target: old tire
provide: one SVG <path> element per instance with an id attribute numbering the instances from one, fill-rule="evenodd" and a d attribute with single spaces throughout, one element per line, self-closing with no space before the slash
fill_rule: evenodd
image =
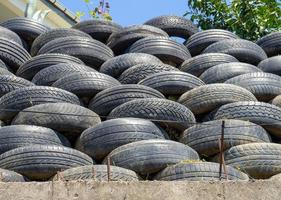
<path id="1" fill-rule="evenodd" d="M 115 78 L 119 78 L 120 75 L 126 70 L 135 65 L 146 63 L 152 64 L 153 63 L 158 64 L 162 64 L 162 61 L 160 60 L 156 57 L 152 55 L 141 53 L 128 53 L 118 56 L 117 56 L 106 61 L 100 68 L 100 72 L 111 76 Z"/>
<path id="2" fill-rule="evenodd" d="M 228 39 L 230 40 L 225 40 L 218 42 L 215 43 L 207 47 L 203 52 L 204 53 L 225 53 L 233 56 L 239 60 L 241 62 L 250 63 L 248 64 L 258 65 L 259 62 L 267 58 L 267 56 L 263 49 L 261 47 L 254 43 L 246 40 L 238 39 Z"/>
<path id="3" fill-rule="evenodd" d="M 234 57 L 230 55 L 226 54 L 218 53 L 208 53 L 200 55 L 199 55 L 189 59 L 182 63 L 182 64 L 179 69 L 184 72 L 189 73 L 198 77 L 205 71 L 210 68 L 217 65 L 227 63 L 234 62 L 238 62 L 238 60 Z"/>
<path id="4" fill-rule="evenodd" d="M 280 40 L 281 35 L 281 31 L 277 31 L 269 34 L 259 39 L 256 43 L 263 48 L 266 53 L 268 56 L 269 57 L 275 56 L 280 54 L 281 52 L 281 47 L 280 49 L 281 43 L 281 38 Z"/>
<path id="5" fill-rule="evenodd" d="M 24 177 L 20 174 L 13 171 L 2 169 L 0 169 L 1 182 L 25 182 L 25 177 Z"/>
<path id="6" fill-rule="evenodd" d="M 176 102 L 170 100 L 153 98 L 149 98 L 147 99 L 143 99 L 133 100 L 123 104 L 117 107 L 109 114 L 108 118 L 127 117 L 131 117 L 147 119 L 154 121 L 160 124 L 164 127 L 168 126 L 182 131 L 195 123 L 195 118 L 193 114 L 189 109 L 182 105 Z"/>
<path id="7" fill-rule="evenodd" d="M 16 75 L 26 79 L 28 80 L 32 80 L 33 77 L 41 70 L 51 66 L 54 65 L 62 63 L 70 63 L 85 64 L 79 59 L 68 55 L 62 54 L 46 54 L 42 55 L 36 56 L 26 62 L 22 65 L 20 67 L 17 71 Z"/>
<path id="8" fill-rule="evenodd" d="M 215 119 L 238 119 L 252 122 L 256 124 L 260 125 L 264 128 L 271 134 L 279 138 L 281 138 L 281 108 L 277 107 L 277 106 L 266 103 L 260 102 L 255 102 L 251 101 L 249 102 L 238 102 L 227 104 L 219 108 L 217 112 L 216 111 Z"/>
<path id="9" fill-rule="evenodd" d="M 136 84 L 140 81 L 153 74 L 165 71 L 178 71 L 178 69 L 170 65 L 162 64 L 158 64 L 142 63 L 144 64 L 139 64 L 132 67 L 124 71 L 118 79 L 122 84 Z"/>
<path id="10" fill-rule="evenodd" d="M 84 131 L 77 142 L 76 148 L 81 151 L 92 157 L 96 160 L 100 161 L 106 157 L 111 151 L 123 145 L 134 142 L 142 140 L 155 139 L 165 139 L 160 129 L 154 124 L 148 120 L 141 119 L 135 118 L 119 118 L 115 119 L 109 120 L 103 122 L 95 127 L 90 128 Z"/>
<path id="11" fill-rule="evenodd" d="M 201 75 L 199 78 L 205 82 L 206 84 L 215 83 L 222 83 L 234 77 L 244 74 L 256 72 L 262 72 L 262 70 L 261 70 L 255 66 L 250 64 L 237 62 L 233 62 L 229 63 L 226 63 L 217 65 L 208 69 L 203 73 Z"/>
<path id="12" fill-rule="evenodd" d="M 182 104 L 188 108 L 196 115 L 210 112 L 223 105 L 226 104 L 239 101 L 256 101 L 255 97 L 252 93 L 245 89 L 241 87 L 229 84 L 222 84 L 211 84 L 198 87 L 187 92 L 182 95 L 177 101 Z"/>
<path id="13" fill-rule="evenodd" d="M 78 137 L 87 128 L 95 126 L 101 122 L 100 118 L 97 114 L 90 110 L 81 106 L 68 103 L 48 103 L 46 104 L 36 105 L 23 110 L 13 119 L 12 124 L 23 124 L 40 126 L 49 128 L 57 131 L 63 134 L 71 140 Z"/>
<path id="14" fill-rule="evenodd" d="M 23 46 L 21 39 L 16 33 L 4 27 L 0 26 L 0 31 L 1 37 L 3 37 L 9 40 L 17 43 L 22 46 Z"/>
<path id="15" fill-rule="evenodd" d="M 80 105 L 80 102 L 77 96 L 67 91 L 60 89 L 51 87 L 39 86 L 32 86 L 18 89 L 10 92 L 0 98 L 0 119 L 8 122 L 19 112 L 29 107 L 36 105 L 47 103 L 70 103 Z"/>
<path id="16" fill-rule="evenodd" d="M 207 157 L 215 155 L 220 152 L 219 145 L 219 139 L 221 138 L 222 130 L 222 120 L 214 120 L 216 121 L 211 121 L 200 124 L 195 125 L 185 130 L 179 141 L 189 146 L 198 152 L 198 154 Z M 260 126 L 253 123 L 239 120 L 229 120 L 224 120 L 225 125 L 224 132 L 224 142 L 223 151 L 235 146 L 243 144 L 259 142 L 271 142 L 271 139 L 267 132 Z"/>
<path id="17" fill-rule="evenodd" d="M 108 156 L 112 162 L 117 166 L 125 168 L 132 170 L 141 175 L 146 175 L 158 172 L 163 169 L 169 165 L 175 164 L 183 160 L 198 160 L 199 158 L 198 154 L 194 150 L 187 146 L 183 144 L 174 141 L 157 139 L 155 140 L 145 140 L 131 143 L 120 147 L 112 151 Z"/>
<path id="18" fill-rule="evenodd" d="M 258 68 L 260 68 L 262 71 L 275 74 L 281 76 L 281 56 L 275 56 L 268 58 L 264 60 L 259 63 Z"/>
<path id="19" fill-rule="evenodd" d="M 89 165 L 93 164 L 93 160 L 85 154 L 76 150 L 67 147 L 52 145 L 34 145 L 30 146 L 21 147 L 17 148 L 0 155 L 0 167 L 6 169 L 14 171 L 19 173 L 25 176 L 31 180 L 46 180 L 55 175 L 59 171 L 65 170 L 74 167 L 80 166 Z"/>
<path id="20" fill-rule="evenodd" d="M 254 94 L 256 98 L 260 101 L 268 102 L 269 101 L 280 94 L 281 94 L 281 78 L 280 76 L 268 73 L 260 72 L 252 72 L 254 73 L 250 73 L 241 75 L 234 77 L 226 81 L 225 83 L 237 85 L 244 88 L 248 90 L 253 94 Z"/>

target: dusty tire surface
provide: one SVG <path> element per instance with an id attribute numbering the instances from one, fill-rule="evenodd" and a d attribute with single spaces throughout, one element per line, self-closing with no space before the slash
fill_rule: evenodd
<path id="1" fill-rule="evenodd" d="M 266 59 L 262 61 L 258 64 L 258 69 L 259 67 L 262 71 L 275 74 L 280 76 L 281 74 L 281 56 L 277 55 L 279 56 L 274 56 Z"/>
<path id="2" fill-rule="evenodd" d="M 118 118 L 105 121 L 95 127 L 90 128 L 84 131 L 77 142 L 76 147 L 79 150 L 99 161 L 103 159 L 113 150 L 117 148 L 126 144 L 138 141 L 152 139 L 165 139 L 160 129 L 153 123 L 148 120 L 136 118 Z"/>
<path id="3" fill-rule="evenodd" d="M 21 39 L 16 33 L 12 31 L 7 28 L 0 26 L 0 31 L 1 37 L 3 37 L 11 41 L 13 41 L 17 43 L 22 46 L 23 46 Z"/>
<path id="4" fill-rule="evenodd" d="M 25 182 L 25 178 L 20 174 L 13 171 L 2 169 L 0 169 L 1 181 L 2 182 Z"/>
<path id="5" fill-rule="evenodd" d="M 108 156 L 112 162 L 117 166 L 125 168 L 132 170 L 141 175 L 146 175 L 158 172 L 163 169 L 168 165 L 175 164 L 183 160 L 198 160 L 199 158 L 198 154 L 194 150 L 187 146 L 177 142 L 166 140 L 162 140 L 145 140 L 132 143 L 122 146 L 112 151 Z"/>
<path id="6" fill-rule="evenodd" d="M 4 153 L 0 155 L 0 167 L 6 169 L 14 171 L 19 173 L 31 180 L 47 180 L 53 176 L 59 171 L 64 170 L 78 166 L 89 165 L 93 164 L 93 160 L 85 154 L 76 150 L 66 147 L 59 146 L 53 145 L 34 145 L 32 146 L 20 147 Z"/>
<path id="7" fill-rule="evenodd" d="M 212 84 L 200 86 L 185 93 L 177 101 L 182 104 L 191 110 L 195 115 L 200 114 L 211 112 L 211 111 L 216 109 L 225 104 L 241 101 L 256 101 L 255 97 L 252 93 L 245 89 L 241 87 L 235 85 L 218 83 L 219 84 Z"/>
<path id="8" fill-rule="evenodd" d="M 259 39 L 256 43 L 263 48 L 267 55 L 270 57 L 278 55 L 280 55 L 281 51 L 280 44 L 281 46 L 281 39 L 280 41 L 281 32 L 279 31 L 277 31 L 269 34 Z"/>

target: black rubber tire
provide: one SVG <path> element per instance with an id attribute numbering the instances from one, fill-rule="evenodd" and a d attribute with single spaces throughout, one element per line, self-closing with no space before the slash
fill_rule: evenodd
<path id="1" fill-rule="evenodd" d="M 108 175 L 108 166 L 106 165 L 86 165 L 88 166 L 84 166 L 72 168 L 59 173 L 59 175 L 57 175 L 51 180 L 60 181 L 58 180 L 63 181 L 84 180 L 89 180 L 105 182 L 106 181 L 126 181 L 124 182 L 138 181 L 139 179 L 138 175 L 134 172 L 134 171 L 119 167 L 115 166 L 110 166 L 110 170 Z"/>
<path id="2" fill-rule="evenodd" d="M 75 139 L 80 136 L 81 133 L 86 129 L 90 127 L 94 127 L 101 122 L 100 118 L 97 114 L 90 110 L 81 106 L 68 103 L 48 103 L 46 104 L 36 105 L 23 110 L 13 119 L 12 124 L 18 125 L 21 124 L 35 125 L 49 128 L 57 131 L 61 133 L 66 136 L 70 140 Z"/>
<path id="3" fill-rule="evenodd" d="M 157 57 L 163 62 L 167 64 L 170 64 L 174 66 L 179 66 L 186 60 L 190 58 L 191 58 L 191 56 L 188 50 L 184 45 L 177 42 L 171 39 L 163 37 L 147 37 L 142 39 L 141 39 L 136 42 L 130 47 L 129 52 L 134 53 L 145 53 L 153 55 Z"/>
<path id="4" fill-rule="evenodd" d="M 2 169 L 0 169 L 0 182 L 25 182 L 25 178 L 20 174 L 17 173 L 13 171 Z"/>
<path id="5" fill-rule="evenodd" d="M 9 71 L 10 71 L 10 70 L 2 60 L 0 58 L 0 69 L 5 69 Z"/>
<path id="6" fill-rule="evenodd" d="M 27 51 L 20 45 L 17 43 L 12 41 L 5 38 L 0 37 L 0 59 L 13 70 L 15 71 L 23 64 L 30 59 L 31 59 L 31 57 Z"/>
<path id="7" fill-rule="evenodd" d="M 161 60 L 160 60 L 156 57 L 152 55 L 141 53 L 128 53 L 126 54 L 120 55 L 106 61 L 100 68 L 100 72 L 111 76 L 115 78 L 119 78 L 122 73 L 126 70 L 135 65 L 146 63 L 153 64 L 151 63 L 158 64 L 163 64 Z"/>
<path id="8" fill-rule="evenodd" d="M 221 53 L 208 53 L 200 55 L 199 55 L 189 59 L 182 63 L 182 64 L 179 69 L 184 72 L 189 73 L 198 77 L 206 70 L 214 66 L 221 64 L 233 62 L 238 62 L 238 60 L 234 57 L 230 55 Z"/>
<path id="9" fill-rule="evenodd" d="M 116 55 L 120 55 L 124 53 L 132 44 L 141 39 L 146 37 L 153 36 L 160 36 L 167 37 L 168 39 L 168 34 L 164 31 L 158 28 L 152 26 L 146 25 L 136 25 L 128 27 L 127 27 L 117 32 L 112 34 L 108 39 L 107 44 L 113 51 Z"/>
<path id="10" fill-rule="evenodd" d="M 272 176 L 281 172 L 281 145 L 272 143 L 252 143 L 236 146 L 231 148 L 225 152 L 225 157 L 224 159 L 226 164 L 240 169 L 240 170 L 249 175 L 250 178 L 259 179 L 266 179 Z"/>
<path id="11" fill-rule="evenodd" d="M 268 73 L 260 72 L 253 72 L 255 73 L 251 73 L 240 75 L 236 77 L 230 79 L 225 82 L 226 83 L 237 85 L 244 88 L 248 90 L 253 94 L 254 94 L 256 98 L 260 101 L 268 102 L 280 94 L 281 94 L 281 78 L 280 76 Z"/>
<path id="12" fill-rule="evenodd" d="M 42 54 L 44 55 L 39 55 L 30 59 L 22 65 L 20 67 L 17 71 L 16 75 L 26 79 L 28 80 L 32 80 L 33 77 L 41 70 L 51 66 L 54 65 L 62 63 L 70 63 L 85 64 L 79 59 L 68 55 L 62 54 Z"/>
<path id="13" fill-rule="evenodd" d="M 111 21 L 105 20 L 101 20 L 93 19 L 91 20 L 86 20 L 78 23 L 73 26 L 72 28 L 77 29 L 84 32 L 88 34 L 94 39 L 98 40 L 101 42 L 106 43 L 108 39 L 112 33 L 116 33 L 122 30 L 124 28 L 118 24 Z"/>
<path id="14" fill-rule="evenodd" d="M 1 68 L 0 66 L 0 75 L 3 75 L 14 76 L 14 74 L 6 69 L 5 68 Z"/>
<path id="15" fill-rule="evenodd" d="M 76 148 L 90 156 L 96 160 L 100 161 L 104 159 L 111 151 L 123 145 L 134 142 L 142 140 L 155 139 L 165 139 L 160 129 L 153 123 L 148 120 L 141 119 L 137 118 L 119 118 L 105 121 L 95 127 L 90 128 L 84 131 L 77 142 Z"/>
<path id="16" fill-rule="evenodd" d="M 174 95 L 177 96 L 181 95 L 186 92 L 190 90 L 199 86 L 205 85 L 203 81 L 196 77 L 190 74 L 184 72 L 176 71 L 166 71 L 164 72 L 160 72 L 147 77 L 139 82 L 140 85 L 144 85 L 153 88 L 157 90 L 166 96 Z"/>
<path id="17" fill-rule="evenodd" d="M 166 98 L 159 92 L 149 87 L 140 85 L 129 84 L 127 85 L 122 85 L 109 88 L 102 91 L 95 96 L 90 102 L 88 108 L 92 110 L 101 116 L 106 116 L 115 108 L 120 105 L 129 101 L 137 99 L 150 98 Z"/>
<path id="18" fill-rule="evenodd" d="M 23 44 L 20 37 L 14 32 L 4 27 L 0 26 L 0 33 L 1 37 L 3 37 L 9 40 L 9 41 L 13 41 L 17 43 L 22 46 L 23 46 Z"/>
<path id="19" fill-rule="evenodd" d="M 36 86 L 33 83 L 26 80 L 22 78 L 17 77 L 13 75 L 0 75 L 0 97 L 1 97 L 6 94 L 12 91 L 17 89 L 32 86 Z"/>
<path id="20" fill-rule="evenodd" d="M 235 85 L 218 83 L 219 84 L 211 84 L 198 87 L 187 92 L 182 95 L 178 100 L 178 102 L 184 105 L 192 111 L 196 115 L 210 112 L 216 109 L 225 104 L 240 101 L 256 101 L 255 97 L 252 93 L 245 89 L 241 87 Z"/>
<path id="21" fill-rule="evenodd" d="M 277 31 L 269 34 L 259 39 L 256 43 L 260 46 L 261 46 L 268 56 L 269 57 L 276 56 L 281 54 L 281 47 L 280 49 L 281 43 L 281 38 L 280 40 L 281 35 L 281 31 Z"/>
<path id="22" fill-rule="evenodd" d="M 170 65 L 164 64 L 158 64 L 142 63 L 144 64 L 139 64 L 129 68 L 122 73 L 118 80 L 123 84 L 136 84 L 147 77 L 153 74 L 165 71 L 178 71 L 178 69 Z"/>
<path id="23" fill-rule="evenodd" d="M 1 154 L 13 149 L 24 146 L 31 146 L 36 144 L 41 145 L 52 145 L 65 146 L 70 147 L 70 144 L 68 140 L 62 135 L 48 128 L 38 126 L 24 125 L 13 125 L 9 126 L 1 127 L 0 132 L 0 154 Z"/>
<path id="24" fill-rule="evenodd" d="M 133 100 L 123 104 L 117 107 L 109 114 L 108 119 L 122 117 L 133 117 L 147 119 L 154 121 L 160 124 L 164 127 L 173 128 L 183 131 L 184 130 L 195 123 L 195 118 L 193 114 L 189 109 L 182 105 L 176 102 L 170 100 L 155 98 L 150 98 L 144 99 Z"/>
<path id="25" fill-rule="evenodd" d="M 92 98 L 98 93 L 108 88 L 109 88 L 120 85 L 120 83 L 115 79 L 105 74 L 104 74 L 97 72 L 77 72 L 70 74 L 57 80 L 52 86 L 55 87 L 63 89 L 73 93 L 82 98 Z"/>
<path id="26" fill-rule="evenodd" d="M 256 124 L 260 125 L 264 128 L 271 134 L 279 138 L 281 138 L 281 108 L 271 104 L 262 102 L 255 102 L 252 101 L 248 102 L 237 102 L 228 104 L 223 106 L 219 108 L 217 112 L 216 111 L 215 119 L 238 119 L 252 122 Z"/>
<path id="27" fill-rule="evenodd" d="M 94 69 L 87 66 L 81 64 L 71 63 L 62 63 L 54 65 L 48 67 L 41 70 L 33 77 L 32 82 L 37 85 L 48 86 L 50 86 L 59 79 L 69 75 L 76 72 L 97 72 Z"/>
<path id="28" fill-rule="evenodd" d="M 0 98 L 0 120 L 8 122 L 19 112 L 29 107 L 36 105 L 48 103 L 70 103 L 80 105 L 80 102 L 77 96 L 67 91 L 60 89 L 51 87 L 41 86 L 32 86 L 18 89 L 10 92 Z"/>
<path id="29" fill-rule="evenodd" d="M 52 29 L 42 34 L 35 39 L 32 45 L 30 52 L 32 56 L 36 56 L 39 51 L 44 45 L 53 40 L 60 38 L 75 36 L 78 36 L 87 38 L 91 38 L 90 35 L 78 30 L 70 28 L 58 28 L 56 29 Z"/>
<path id="30" fill-rule="evenodd" d="M 271 57 L 260 62 L 258 66 L 262 71 L 275 74 L 281 76 L 281 56 L 275 56 Z"/>
<path id="31" fill-rule="evenodd" d="M 0 23 L 0 26 L 2 26 L 11 30 L 20 36 L 22 40 L 24 40 L 27 44 L 29 48 L 30 48 L 33 42 L 39 35 L 44 33 L 51 29 L 50 28 L 35 20 L 23 17 L 15 17 L 17 18 L 12 18 Z"/>
<path id="32" fill-rule="evenodd" d="M 152 140 L 146 140 L 134 142 L 120 147 L 113 150 L 108 156 L 112 162 L 117 166 L 125 168 L 132 170 L 141 175 L 146 175 L 156 173 L 163 169 L 169 165 L 175 164 L 183 160 L 198 160 L 199 158 L 198 154 L 194 150 L 187 146 L 183 144 L 169 140 L 154 139 Z M 105 159 L 104 164 L 107 160 Z"/>
<path id="33" fill-rule="evenodd" d="M 256 44 L 250 41 L 241 39 L 228 39 L 230 40 L 225 40 L 217 42 L 207 47 L 203 52 L 204 53 L 225 53 L 233 56 L 241 62 L 243 62 L 255 65 L 255 66 L 259 64 L 259 62 L 267 58 L 266 54 L 262 48 Z"/>
<path id="34" fill-rule="evenodd" d="M 220 148 L 219 141 L 221 137 L 222 131 L 222 120 L 214 120 L 216 121 L 211 121 L 200 124 L 195 125 L 185 130 L 179 141 L 187 145 L 197 151 L 199 155 L 206 157 L 212 156 L 220 153 Z M 227 150 L 233 146 L 250 143 L 267 142 L 271 142 L 271 139 L 265 129 L 260 126 L 253 123 L 239 120 L 229 119 L 224 120 L 225 125 L 224 132 L 224 142 L 223 151 Z"/>
<path id="35" fill-rule="evenodd" d="M 189 50 L 192 56 L 195 56 L 200 54 L 206 48 L 212 44 L 222 40 L 231 39 L 238 39 L 239 37 L 233 33 L 225 30 L 219 29 L 209 29 L 211 30 L 207 30 L 196 33 L 189 38 L 186 42 L 186 46 Z"/>
<path id="36" fill-rule="evenodd" d="M 187 39 L 192 35 L 198 32 L 198 28 L 189 20 L 183 17 L 175 16 L 171 16 L 166 15 L 162 16 L 156 17 L 145 22 L 145 25 L 149 25 L 157 27 L 163 30 L 169 34 L 169 36 L 181 37 L 182 38 Z"/>
<path id="37" fill-rule="evenodd" d="M 79 166 L 89 165 L 93 164 L 93 160 L 85 154 L 76 150 L 67 147 L 52 145 L 34 145 L 30 146 L 21 147 L 17 148 L 0 155 L 0 167 L 6 169 L 14 171 L 19 173 L 25 176 L 31 180 L 48 180 L 53 176 L 59 171 L 65 170 L 71 168 Z"/>
<path id="38" fill-rule="evenodd" d="M 238 62 L 233 62 L 229 63 L 226 63 L 217 65 L 208 69 L 203 73 L 201 74 L 199 78 L 202 80 L 207 84 L 214 83 L 222 83 L 234 77 L 244 74 L 256 72 L 262 72 L 262 70 L 261 70 L 255 66 L 250 64 Z"/>
<path id="39" fill-rule="evenodd" d="M 219 171 L 220 166 L 218 163 L 206 162 L 195 162 L 193 163 L 180 163 L 175 165 L 169 166 L 157 174 L 154 178 L 154 180 L 163 181 L 218 181 L 222 180 L 241 181 L 248 181 L 249 177 L 244 173 L 230 166 L 226 166 L 226 172 L 222 169 L 221 177 Z"/>
<path id="40" fill-rule="evenodd" d="M 55 53 L 63 53 L 76 57 L 80 59 L 87 65 L 95 69 L 99 69 L 100 66 L 107 60 L 114 57 L 114 55 L 111 49 L 107 46 L 99 41 L 89 38 L 77 36 L 72 36 L 70 37 L 62 38 L 58 38 L 51 41 L 46 44 L 39 50 L 38 54 Z"/>

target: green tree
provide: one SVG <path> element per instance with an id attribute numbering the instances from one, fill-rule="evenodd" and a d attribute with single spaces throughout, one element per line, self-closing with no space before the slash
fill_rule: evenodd
<path id="1" fill-rule="evenodd" d="M 189 16 L 193 22 L 197 24 L 203 30 L 214 28 L 224 29 L 231 31 L 235 33 L 242 38 L 254 41 L 263 36 L 274 31 L 281 30 L 281 0 L 213 0 L 188 0 L 189 11 L 185 13 L 185 16 Z"/>

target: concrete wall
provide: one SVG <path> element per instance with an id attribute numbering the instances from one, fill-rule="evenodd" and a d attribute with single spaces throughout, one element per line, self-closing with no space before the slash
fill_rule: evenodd
<path id="1" fill-rule="evenodd" d="M 281 180 L 276 180 L 274 181 L 239 182 L 226 182 L 222 183 L 202 182 L 145 182 L 123 183 L 112 182 L 108 183 L 86 182 L 50 182 L 12 183 L 0 183 L 0 199 L 3 200 L 106 200 L 137 200 L 149 200 L 153 199 L 158 200 L 210 200 L 214 199 L 225 200 L 243 200 L 247 199 L 252 200 L 260 200 L 264 199 L 277 200 L 281 199 Z"/>

